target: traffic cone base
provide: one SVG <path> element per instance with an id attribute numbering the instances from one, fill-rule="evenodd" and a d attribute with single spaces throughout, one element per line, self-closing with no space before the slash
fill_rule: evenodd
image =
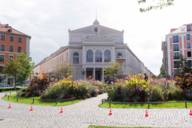
<path id="1" fill-rule="evenodd" d="M 63 107 L 61 107 L 59 112 L 60 114 L 63 113 Z"/>
<path id="2" fill-rule="evenodd" d="M 11 109 L 12 107 L 10 103 L 8 106 L 8 109 Z"/>
<path id="3" fill-rule="evenodd" d="M 33 111 L 33 107 L 31 106 L 30 105 L 29 112 L 32 112 Z"/>
<path id="4" fill-rule="evenodd" d="M 191 116 L 192 118 L 192 109 L 190 109 L 189 116 Z"/>
<path id="5" fill-rule="evenodd" d="M 108 115 L 111 116 L 112 114 L 112 110 L 110 108 L 109 113 Z"/>
<path id="6" fill-rule="evenodd" d="M 147 109 L 145 112 L 145 117 L 148 117 L 149 115 Z"/>

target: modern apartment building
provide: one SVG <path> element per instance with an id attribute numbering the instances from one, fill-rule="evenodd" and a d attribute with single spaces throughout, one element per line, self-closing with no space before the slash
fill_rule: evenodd
<path id="1" fill-rule="evenodd" d="M 30 41 L 30 39 L 31 37 L 19 31 L 12 27 L 7 24 L 1 24 L 0 22 L 0 73 L 1 71 L 0 78 L 0 83 L 3 83 L 1 82 L 8 84 L 6 83 L 10 84 L 12 80 L 10 77 L 10 79 L 4 74 L 2 74 L 2 71 L 4 67 L 8 62 L 9 60 L 14 59 L 16 58 L 19 53 L 27 53 L 25 54 L 29 55 Z"/>
<path id="2" fill-rule="evenodd" d="M 164 67 L 166 72 L 168 76 L 174 76 L 177 72 L 180 65 L 181 56 L 185 59 L 187 60 L 187 65 L 188 67 L 192 67 L 192 24 L 186 24 L 178 28 L 174 28 L 170 30 L 170 31 L 166 36 L 165 41 L 162 42 L 163 60 L 163 67 Z"/>

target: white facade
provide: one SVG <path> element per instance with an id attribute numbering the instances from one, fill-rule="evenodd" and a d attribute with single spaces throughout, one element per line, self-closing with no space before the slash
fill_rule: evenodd
<path id="1" fill-rule="evenodd" d="M 100 25 L 98 21 L 96 19 L 93 24 L 89 26 L 74 30 L 69 30 L 69 44 L 65 49 L 63 52 L 58 52 L 53 53 L 56 55 L 49 57 L 40 63 L 36 68 L 39 66 L 43 67 L 44 73 L 47 73 L 53 71 L 58 66 L 55 62 L 59 62 L 53 59 L 57 57 L 65 51 L 65 57 L 63 58 L 68 58 L 68 61 L 59 64 L 63 64 L 67 63 L 72 65 L 73 71 L 73 78 L 77 80 L 80 79 L 86 79 L 91 77 L 92 78 L 98 80 L 104 80 L 104 68 L 108 66 L 112 63 L 117 61 L 121 62 L 122 68 L 122 74 L 124 75 L 140 73 L 145 73 L 149 74 L 151 73 L 144 65 L 133 53 L 125 43 L 124 45 L 123 34 L 125 32 L 116 30 Z M 48 62 L 50 64 L 47 66 Z"/>

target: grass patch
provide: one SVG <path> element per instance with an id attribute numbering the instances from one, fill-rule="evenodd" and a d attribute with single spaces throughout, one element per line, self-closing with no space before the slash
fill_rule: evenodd
<path id="1" fill-rule="evenodd" d="M 183 101 L 166 101 L 168 102 L 160 103 L 150 103 L 149 106 L 151 108 L 185 108 L 185 102 Z M 113 102 L 115 103 L 111 103 L 111 107 L 114 108 L 148 108 L 148 104 L 146 103 L 139 104 L 137 103 L 130 103 L 132 104 L 124 103 L 116 102 L 118 103 Z M 98 107 L 109 108 L 109 102 L 103 102 L 105 103 L 98 105 L 100 106 Z M 191 108 L 192 106 L 192 102 L 187 102 L 187 108 Z"/>
<path id="2" fill-rule="evenodd" d="M 99 126 L 91 125 L 87 128 L 151 128 L 149 127 L 122 127 L 108 126 Z"/>
<path id="3" fill-rule="evenodd" d="M 21 103 L 26 104 L 31 104 L 33 103 L 34 105 L 38 105 L 49 106 L 64 106 L 74 104 L 80 102 L 80 100 L 72 100 L 66 101 L 56 102 L 50 101 L 52 102 L 44 102 L 40 100 L 40 97 L 31 97 L 27 98 L 29 97 L 21 97 L 17 98 L 16 95 L 17 94 L 13 94 L 9 96 L 9 99 L 8 96 L 4 96 L 2 99 L 9 102 Z M 33 102 L 33 98 L 34 98 L 34 103 Z"/>

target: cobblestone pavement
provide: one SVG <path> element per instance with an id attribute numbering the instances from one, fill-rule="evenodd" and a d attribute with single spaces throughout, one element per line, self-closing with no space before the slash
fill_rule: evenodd
<path id="1" fill-rule="evenodd" d="M 189 109 L 151 109 L 147 112 L 149 112 L 149 117 L 145 118 L 144 115 L 145 109 L 112 109 L 112 116 L 108 116 L 109 109 L 99 108 L 98 106 L 103 98 L 107 98 L 107 94 L 103 94 L 97 97 L 88 99 L 75 104 L 64 107 L 64 111 L 61 115 L 59 112 L 60 107 L 33 106 L 34 112 L 29 112 L 29 105 L 12 103 L 12 109 L 7 109 L 9 103 L 2 100 L 0 100 L 0 128 L 86 128 L 90 125 L 94 125 L 129 126 L 140 126 L 161 127 L 175 127 L 182 128 L 180 127 L 188 128 L 192 128 L 192 118 L 189 117 Z M 4 93 L 0 93 L 0 97 L 2 97 Z"/>

